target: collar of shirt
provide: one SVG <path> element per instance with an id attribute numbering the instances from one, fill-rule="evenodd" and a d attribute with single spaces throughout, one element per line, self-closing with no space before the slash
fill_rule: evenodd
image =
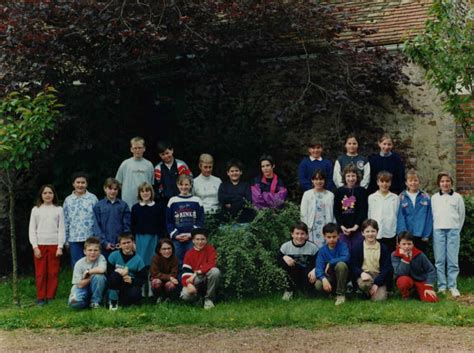
<path id="1" fill-rule="evenodd" d="M 140 206 L 146 206 L 146 205 L 150 207 L 155 205 L 155 202 L 153 201 L 149 203 L 146 203 L 142 201 L 139 202 Z"/>
<path id="2" fill-rule="evenodd" d="M 439 193 L 442 197 L 443 194 L 447 194 L 451 196 L 454 194 L 454 190 L 452 189 L 447 193 L 443 193 L 440 189 Z"/>
<path id="3" fill-rule="evenodd" d="M 316 158 L 315 158 L 311 156 L 309 156 L 310 160 L 312 161 L 319 160 L 317 161 L 321 161 L 324 159 L 322 157 Z"/>
<path id="4" fill-rule="evenodd" d="M 388 157 L 392 155 L 392 154 L 391 150 L 390 152 L 386 154 L 381 151 L 380 151 L 379 155 L 382 157 Z"/>

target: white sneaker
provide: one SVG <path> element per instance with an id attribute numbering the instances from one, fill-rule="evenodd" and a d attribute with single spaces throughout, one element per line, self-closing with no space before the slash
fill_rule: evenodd
<path id="1" fill-rule="evenodd" d="M 345 303 L 346 299 L 347 298 L 343 295 L 338 295 L 337 297 L 336 295 L 336 300 L 335 305 L 337 306 Z"/>
<path id="2" fill-rule="evenodd" d="M 446 288 L 438 288 L 438 293 L 441 294 L 445 294 L 446 292 Z"/>
<path id="3" fill-rule="evenodd" d="M 456 288 L 451 288 L 449 289 L 452 296 L 454 298 L 460 297 L 461 295 L 458 289 Z"/>
<path id="4" fill-rule="evenodd" d="M 211 309 L 215 307 L 214 303 L 209 299 L 205 299 L 204 304 L 204 309 L 207 310 Z"/>
<path id="5" fill-rule="evenodd" d="M 116 301 L 112 302 L 111 300 L 109 303 L 109 309 L 110 311 L 114 311 L 118 310 L 118 302 Z"/>
<path id="6" fill-rule="evenodd" d="M 100 304 L 95 302 L 94 302 L 90 304 L 90 308 L 92 309 L 96 309 L 100 308 Z"/>
<path id="7" fill-rule="evenodd" d="M 285 291 L 282 297 L 282 300 L 287 301 L 289 301 L 291 298 L 292 300 L 293 292 L 291 291 Z"/>

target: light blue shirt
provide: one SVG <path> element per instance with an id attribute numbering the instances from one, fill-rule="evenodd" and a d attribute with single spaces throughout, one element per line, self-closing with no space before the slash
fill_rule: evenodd
<path id="1" fill-rule="evenodd" d="M 83 242 L 89 237 L 94 235 L 94 229 L 95 219 L 93 211 L 93 207 L 98 201 L 97 197 L 93 194 L 87 191 L 83 196 L 77 196 L 74 192 L 66 198 L 63 205 L 65 221 L 66 242 Z"/>

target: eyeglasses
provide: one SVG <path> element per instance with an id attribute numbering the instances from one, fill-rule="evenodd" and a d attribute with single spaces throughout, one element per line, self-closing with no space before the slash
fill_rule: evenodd
<path id="1" fill-rule="evenodd" d="M 161 250 L 166 251 L 170 251 L 173 249 L 171 248 L 166 248 L 162 247 Z"/>

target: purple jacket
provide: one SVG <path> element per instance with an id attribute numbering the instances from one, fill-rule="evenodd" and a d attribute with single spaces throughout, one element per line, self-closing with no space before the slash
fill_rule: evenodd
<path id="1" fill-rule="evenodd" d="M 286 198 L 287 194 L 287 190 L 283 183 L 275 173 L 272 179 L 268 179 L 263 176 L 255 178 L 254 184 L 251 186 L 252 202 L 256 209 L 271 208 L 278 208 L 282 206 Z"/>

